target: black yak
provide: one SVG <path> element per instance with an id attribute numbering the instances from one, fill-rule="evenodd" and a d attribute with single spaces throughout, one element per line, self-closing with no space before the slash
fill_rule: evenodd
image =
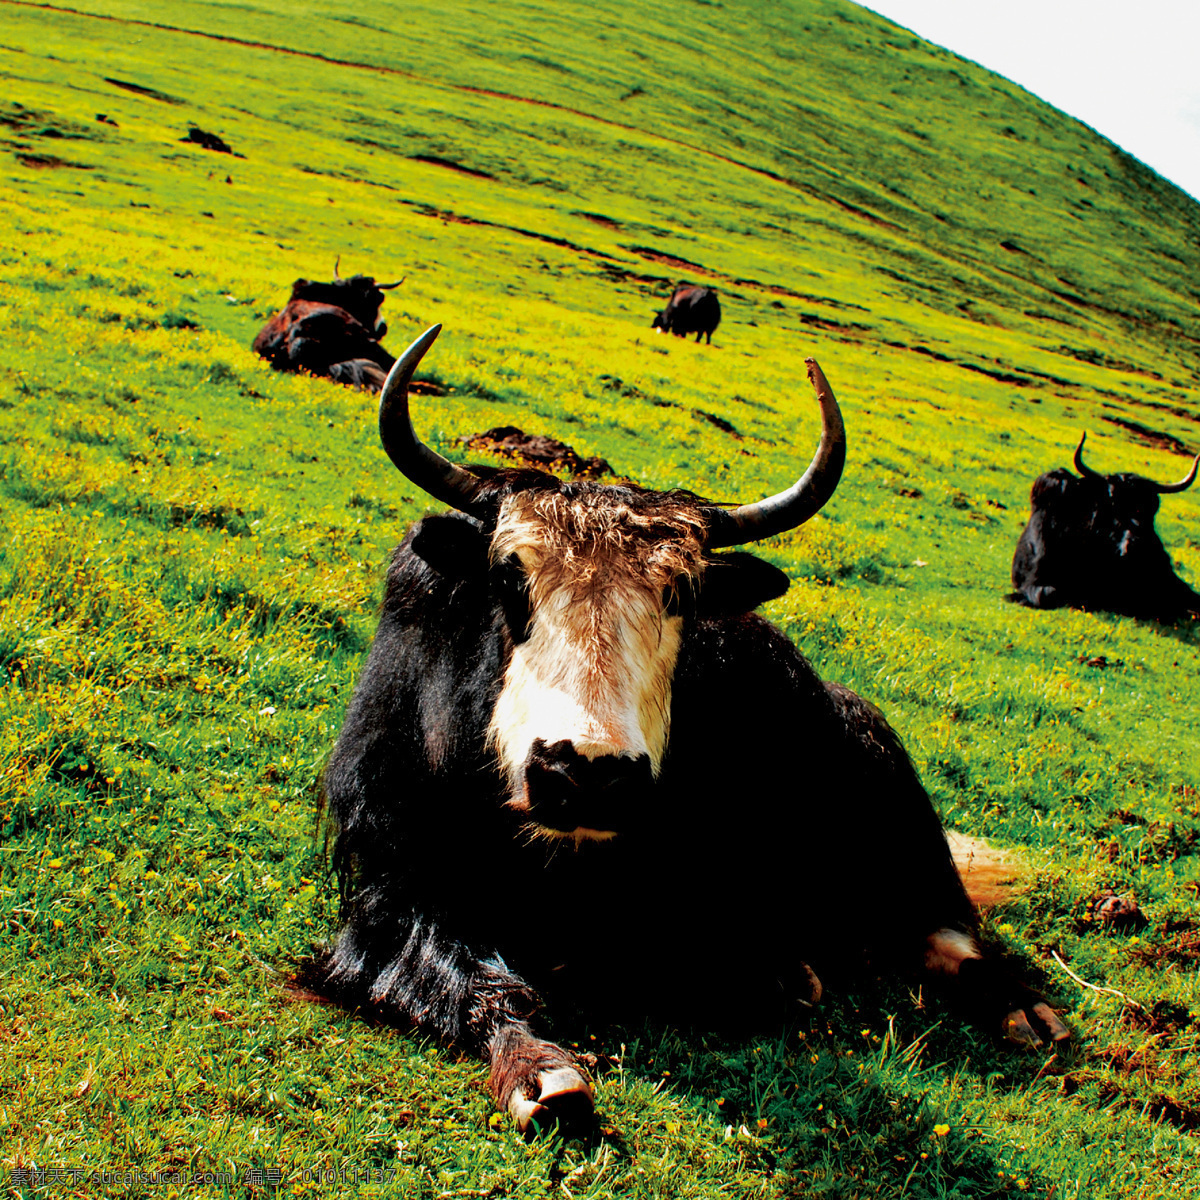
<path id="1" fill-rule="evenodd" d="M 1068 1036 L 1048 1003 L 979 949 L 977 913 L 964 890 L 933 807 L 896 735 L 877 710 L 844 687 L 823 683 L 786 636 L 751 611 L 789 586 L 783 571 L 749 554 L 721 550 L 790 530 L 815 514 L 833 494 L 845 460 L 845 433 L 836 400 L 815 361 L 808 362 L 824 425 L 818 452 L 797 484 L 765 500 L 725 509 L 686 492 L 558 479 L 534 469 L 460 468 L 419 441 L 409 419 L 408 383 L 441 326 L 419 337 L 392 370 L 381 397 L 380 428 L 385 450 L 409 481 L 457 511 L 417 521 L 391 559 L 381 621 L 322 783 L 344 897 L 340 932 L 305 975 L 309 989 L 420 1027 L 488 1060 L 495 1097 L 523 1130 L 592 1114 L 592 1092 L 584 1069 L 568 1051 L 538 1035 L 535 1017 L 543 998 L 606 1018 L 652 1014 L 709 1025 L 777 1020 L 821 995 L 822 979 L 862 965 L 939 981 L 989 1030 L 1030 1046 Z"/>
<path id="2" fill-rule="evenodd" d="M 1153 526 L 1160 495 L 1182 491 L 1195 481 L 1200 455 L 1184 478 L 1173 484 L 1160 484 L 1134 473 L 1100 474 L 1083 463 L 1084 433 L 1073 456 L 1079 478 L 1063 467 L 1039 476 L 1031 489 L 1031 517 L 1017 544 L 1011 569 L 1016 599 L 1039 609 L 1072 606 L 1102 610 L 1143 618 L 1177 619 L 1187 613 L 1200 613 L 1200 596 L 1174 573 L 1172 562 Z"/>
<path id="3" fill-rule="evenodd" d="M 706 338 L 707 344 L 711 344 L 711 336 L 720 323 L 721 310 L 716 291 L 708 287 L 680 283 L 676 287 L 665 308 L 655 315 L 651 327 L 681 337 L 695 332 L 697 344 L 703 334 Z"/>
<path id="4" fill-rule="evenodd" d="M 323 282 L 300 279 L 293 283 L 291 297 L 284 309 L 272 316 L 253 341 L 251 349 L 269 361 L 276 370 L 301 371 L 378 391 L 396 359 L 380 345 L 388 326 L 378 316 L 387 291 L 402 283 L 377 284 L 371 276 L 339 277 L 336 262 L 333 282 Z"/>

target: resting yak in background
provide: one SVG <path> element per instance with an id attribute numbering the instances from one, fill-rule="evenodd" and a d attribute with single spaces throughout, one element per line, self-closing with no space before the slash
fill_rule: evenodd
<path id="1" fill-rule="evenodd" d="M 681 337 L 694 333 L 698 344 L 702 335 L 706 337 L 707 344 L 711 344 L 711 336 L 721 321 L 721 307 L 715 290 L 702 286 L 680 283 L 676 287 L 665 308 L 655 316 L 651 327 Z"/>
<path id="2" fill-rule="evenodd" d="M 388 329 L 379 314 L 386 292 L 402 283 L 377 284 L 371 276 L 358 275 L 342 279 L 335 264 L 334 281 L 322 282 L 299 279 L 293 284 L 291 297 L 285 308 L 270 319 L 251 344 L 254 351 L 269 361 L 276 370 L 302 371 L 378 392 L 395 360 L 380 344 Z"/>
<path id="3" fill-rule="evenodd" d="M 409 481 L 457 511 L 417 521 L 391 559 L 380 625 L 323 780 L 343 894 L 342 928 L 305 977 L 310 989 L 428 1030 L 488 1060 L 494 1094 L 523 1130 L 592 1115 L 592 1092 L 584 1069 L 568 1051 L 538 1035 L 535 1016 L 542 999 L 606 1019 L 654 1014 L 682 1023 L 776 1022 L 820 996 L 823 980 L 863 965 L 939 982 L 987 1029 L 1024 1045 L 1065 1038 L 1067 1030 L 1047 1003 L 979 949 L 977 914 L 956 871 L 939 820 L 903 748 L 879 711 L 842 686 L 823 683 L 788 638 L 751 611 L 789 586 L 783 571 L 747 553 L 721 551 L 794 528 L 818 512 L 838 484 L 845 457 L 844 423 L 818 364 L 808 362 L 824 425 L 810 468 L 790 489 L 758 502 L 723 509 L 690 493 L 558 479 L 534 469 L 462 468 L 418 440 L 409 417 L 408 383 L 441 327 L 419 337 L 392 370 L 381 397 L 380 426 L 385 451 Z"/>
<path id="4" fill-rule="evenodd" d="M 1017 544 L 1012 566 L 1012 580 L 1018 599 L 1031 606 L 1043 608 L 1074 606 L 1145 618 L 1176 619 L 1189 612 L 1200 613 L 1200 596 L 1175 574 L 1170 558 L 1153 526 L 1160 495 L 1186 490 L 1196 478 L 1199 455 L 1185 477 L 1175 484 L 1160 484 L 1134 473 L 1100 474 L 1083 463 L 1084 433 L 1073 456 L 1078 478 L 1062 467 L 1037 477 L 1031 490 L 1031 517 Z"/>

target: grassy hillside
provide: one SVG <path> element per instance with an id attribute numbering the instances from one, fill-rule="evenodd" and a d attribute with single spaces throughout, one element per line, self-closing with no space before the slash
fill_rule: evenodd
<path id="1" fill-rule="evenodd" d="M 1200 207 L 1109 143 L 1010 84 L 843 1 L 374 4 L 362 18 L 328 3 L 0 3 L 0 919 L 0 1166 L 239 1172 L 230 1194 L 273 1192 L 248 1169 L 286 1173 L 287 1192 L 397 1196 L 1158 1196 L 1200 1188 L 1200 741 L 1197 627 L 1007 605 L 1009 563 L 1036 473 L 1063 464 L 1085 427 L 1093 466 L 1177 479 L 1200 444 Z M 379 448 L 372 397 L 319 380 L 273 375 L 247 347 L 296 277 L 329 278 L 336 255 L 344 271 L 407 279 L 384 305 L 394 352 L 428 324 L 444 322 L 414 419 L 430 444 L 461 460 L 460 437 L 503 423 L 557 436 L 639 482 L 749 500 L 789 484 L 816 441 L 802 359 L 817 356 L 845 409 L 851 456 L 838 496 L 809 526 L 759 547 L 795 581 L 768 610 L 821 669 L 880 704 L 906 740 L 948 825 L 1011 847 L 1032 887 L 989 915 L 988 936 L 1021 959 L 1067 1011 L 1078 1039 L 1055 1057 L 1008 1054 L 901 984 L 833 998 L 813 1019 L 742 1042 L 655 1026 L 558 1030 L 596 1057 L 601 1132 L 593 1143 L 523 1143 L 492 1109 L 483 1068 L 412 1034 L 284 999 L 280 974 L 333 926 L 336 905 L 314 826 L 316 783 L 371 635 L 387 550 L 429 505 L 392 469 Z M 725 314 L 712 348 L 652 336 L 649 318 L 680 277 L 718 286 Z M 1184 576 L 1200 582 L 1200 490 L 1167 498 L 1157 526 Z M 1119 934 L 1091 918 L 1104 889 L 1136 896 L 1149 925 Z M 362 1184 L 305 1179 L 304 1168 L 388 1170 Z M 182 141 L 193 124 L 225 138 L 236 157 Z M 710 880 L 680 905 L 703 921 Z M 93 1183 L 62 1181 L 54 1195 L 96 1195 Z M 128 1195 L 172 1194 L 137 1182 Z"/>

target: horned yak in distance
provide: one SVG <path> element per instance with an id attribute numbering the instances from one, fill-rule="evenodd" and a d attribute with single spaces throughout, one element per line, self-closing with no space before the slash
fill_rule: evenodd
<path id="1" fill-rule="evenodd" d="M 299 279 L 293 284 L 291 298 L 283 310 L 271 317 L 252 343 L 252 349 L 278 370 L 297 372 L 302 371 L 378 392 L 396 359 L 380 345 L 388 329 L 379 314 L 386 292 L 404 281 L 378 285 L 372 276 L 339 277 L 337 262 L 331 283 Z"/>
<path id="2" fill-rule="evenodd" d="M 682 338 L 694 332 L 698 344 L 702 335 L 706 337 L 707 344 L 711 344 L 711 336 L 721 321 L 721 308 L 716 291 L 708 287 L 679 283 L 663 310 L 656 314 L 651 327 Z"/>
<path id="3" fill-rule="evenodd" d="M 1200 596 L 1174 573 L 1172 562 L 1153 526 L 1161 495 L 1183 491 L 1195 481 L 1200 454 L 1179 482 L 1165 485 L 1132 473 L 1101 474 L 1083 462 L 1085 432 L 1074 454 L 1077 477 L 1063 467 L 1037 477 L 1031 491 L 1031 517 L 1017 544 L 1011 571 L 1016 599 L 1039 609 L 1069 606 L 1102 610 L 1140 618 L 1177 619 L 1189 613 L 1200 615 Z"/>
<path id="4" fill-rule="evenodd" d="M 776 535 L 809 520 L 833 494 L 846 459 L 839 405 L 816 362 L 808 361 L 824 428 L 814 460 L 794 486 L 763 501 L 722 508 L 691 493 L 560 479 L 533 469 L 461 468 L 419 441 L 409 418 L 408 384 L 441 327 L 418 338 L 391 371 L 380 401 L 383 447 L 407 480 L 456 511 L 418 520 L 391 559 L 380 625 L 322 782 L 343 898 L 341 931 L 302 977 L 309 990 L 419 1027 L 486 1059 L 495 1096 L 523 1131 L 591 1120 L 594 1099 L 584 1066 L 538 1031 L 542 1002 L 606 1019 L 654 1014 L 673 1021 L 725 1026 L 777 1021 L 821 996 L 823 982 L 869 965 L 943 986 L 983 1027 L 1022 1045 L 1064 1039 L 1069 1033 L 1050 1006 L 979 946 L 977 913 L 956 871 L 938 818 L 900 742 L 879 711 L 843 686 L 823 683 L 789 640 L 751 610 L 789 587 L 782 570 L 731 547 Z"/>

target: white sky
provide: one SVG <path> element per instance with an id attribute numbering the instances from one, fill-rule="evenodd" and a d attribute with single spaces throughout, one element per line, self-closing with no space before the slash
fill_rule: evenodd
<path id="1" fill-rule="evenodd" d="M 1200 0 L 859 0 L 865 6 L 924 37 L 1005 76 L 1066 113 L 1080 119 L 1192 195 L 1200 199 Z"/>

